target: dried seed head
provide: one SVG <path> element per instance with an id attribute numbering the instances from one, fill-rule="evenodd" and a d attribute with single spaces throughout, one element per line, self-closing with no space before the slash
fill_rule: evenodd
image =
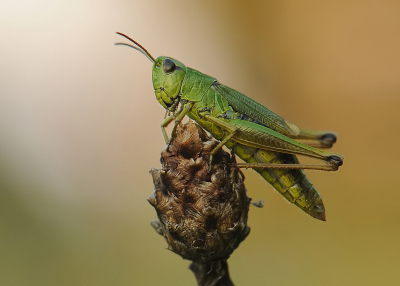
<path id="1" fill-rule="evenodd" d="M 209 163 L 210 153 L 219 143 L 209 139 L 203 129 L 190 120 L 186 125 L 178 126 L 175 137 L 169 146 L 164 149 L 161 154 L 162 170 L 154 169 L 150 171 L 153 178 L 155 189 L 148 201 L 156 210 L 159 222 L 153 221 L 152 226 L 165 237 L 170 249 L 184 258 L 198 262 L 205 263 L 228 258 L 249 233 L 250 229 L 247 225 L 247 219 L 250 201 L 246 194 L 246 190 L 243 181 L 244 177 L 236 166 L 234 160 L 222 149 L 214 155 L 211 172 L 209 172 Z"/>

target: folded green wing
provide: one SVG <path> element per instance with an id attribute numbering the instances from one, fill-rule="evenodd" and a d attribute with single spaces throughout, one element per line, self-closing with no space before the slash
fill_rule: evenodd
<path id="1" fill-rule="evenodd" d="M 220 84 L 217 82 L 212 85 L 213 89 L 229 102 L 233 109 L 242 114 L 244 114 L 251 118 L 268 127 L 282 134 L 289 136 L 297 136 L 300 132 L 299 128 L 295 125 L 287 121 L 267 108 L 260 104 L 254 100 L 235 90 L 226 86 Z"/>

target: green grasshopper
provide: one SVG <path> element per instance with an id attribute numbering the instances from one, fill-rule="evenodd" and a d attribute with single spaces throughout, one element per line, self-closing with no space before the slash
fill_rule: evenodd
<path id="1" fill-rule="evenodd" d="M 165 129 L 171 122 L 176 121 L 171 134 L 173 138 L 177 126 L 186 115 L 197 123 L 221 143 L 211 152 L 210 167 L 212 162 L 212 155 L 225 146 L 247 163 L 237 164 L 241 168 L 252 168 L 256 171 L 280 193 L 289 201 L 313 217 L 325 221 L 325 209 L 320 195 L 305 175 L 303 169 L 311 169 L 329 171 L 336 171 L 343 163 L 344 156 L 334 153 L 318 149 L 319 148 L 330 148 L 336 141 L 336 134 L 332 132 L 303 130 L 292 124 L 257 102 L 235 90 L 219 83 L 217 79 L 193 69 L 170 57 L 161 56 L 155 59 L 144 47 L 129 37 L 118 32 L 118 34 L 130 40 L 134 45 L 119 43 L 115 44 L 129 46 L 141 52 L 153 63 L 152 74 L 153 86 L 157 100 L 166 110 L 166 118 L 161 124 L 162 132 L 167 145 L 170 141 Z M 300 164 L 296 155 L 303 155 L 325 161 L 326 165 Z M 293 139 L 312 140 L 306 144 Z"/>

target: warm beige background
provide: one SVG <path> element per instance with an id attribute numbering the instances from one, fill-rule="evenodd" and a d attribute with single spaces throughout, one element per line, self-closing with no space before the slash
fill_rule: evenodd
<path id="1" fill-rule="evenodd" d="M 165 112 L 155 99 L 151 83 L 151 64 L 143 55 L 129 48 L 112 46 L 114 42 L 123 40 L 114 33 L 120 31 L 128 34 L 147 47 L 154 56 L 169 55 L 192 67 L 216 77 L 222 82 L 256 99 L 287 119 L 302 127 L 335 130 L 340 136 L 334 151 L 346 155 L 344 166 L 337 173 L 307 172 L 324 199 L 328 221 L 324 223 L 313 219 L 289 204 L 255 173 L 247 171 L 247 187 L 251 198 L 265 200 L 264 209 L 250 209 L 251 234 L 229 260 L 231 275 L 237 285 L 399 285 L 400 246 L 399 133 L 400 110 L 400 1 L 89 1 L 3 0 L 0 4 L 0 100 L 0 285 L 196 285 L 188 268 L 189 262 L 166 250 L 166 243 L 148 224 L 156 215 L 146 200 L 153 188 L 148 169 L 159 166 L 159 153 L 164 144 L 159 126 Z"/>

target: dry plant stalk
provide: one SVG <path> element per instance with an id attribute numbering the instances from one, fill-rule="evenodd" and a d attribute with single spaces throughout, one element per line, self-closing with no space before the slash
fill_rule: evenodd
<path id="1" fill-rule="evenodd" d="M 159 221 L 152 221 L 152 225 L 160 235 L 165 238 L 168 244 L 168 248 L 185 259 L 192 260 L 191 270 L 194 272 L 199 285 L 234 285 L 230 280 L 226 260 L 249 233 L 250 229 L 247 225 L 248 212 L 250 201 L 246 194 L 246 190 L 243 182 L 244 176 L 237 167 L 234 157 L 221 149 L 214 155 L 211 170 L 209 170 L 210 153 L 219 143 L 210 139 L 201 127 L 191 121 L 186 124 L 178 126 L 176 133 L 170 145 L 165 147 L 161 154 L 162 169 L 152 169 L 150 172 L 153 178 L 155 190 L 148 200 L 156 210 Z"/>

